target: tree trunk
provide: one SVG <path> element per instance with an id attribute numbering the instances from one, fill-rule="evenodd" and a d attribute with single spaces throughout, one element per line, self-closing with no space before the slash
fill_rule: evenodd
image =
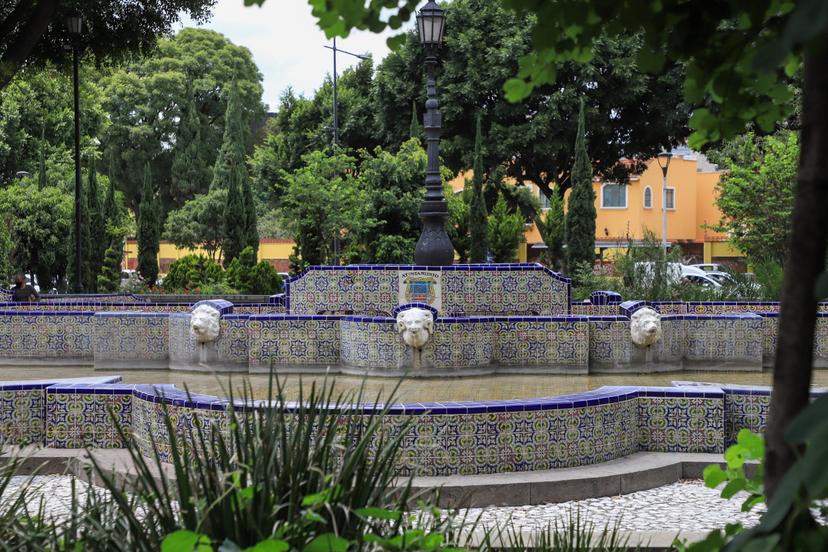
<path id="1" fill-rule="evenodd" d="M 766 433 L 766 472 L 765 481 L 767 496 L 772 497 L 784 474 L 795 461 L 796 451 L 784 441 L 784 431 L 794 417 L 808 404 L 813 360 L 814 333 L 817 309 L 815 291 L 816 280 L 825 267 L 826 243 L 828 236 L 828 105 L 825 99 L 828 95 L 828 33 L 823 33 L 806 52 L 804 57 L 801 149 L 791 231 L 790 254 L 785 270 L 782 293 L 777 350 L 773 378 L 773 389 Z"/>

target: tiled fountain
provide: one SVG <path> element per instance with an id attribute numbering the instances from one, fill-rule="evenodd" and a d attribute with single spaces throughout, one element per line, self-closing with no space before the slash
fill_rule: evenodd
<path id="1" fill-rule="evenodd" d="M 235 305 L 221 300 L 182 305 L 150 303 L 133 296 L 54 297 L 40 303 L 0 305 L 0 361 L 9 364 L 80 364 L 109 369 L 157 369 L 284 373 L 328 370 L 377 376 L 429 376 L 529 372 L 538 373 L 643 372 L 703 369 L 759 370 L 774 357 L 778 303 L 656 303 L 624 300 L 613 292 L 596 291 L 589 302 L 571 303 L 569 280 L 537 264 L 440 266 L 436 267 L 390 265 L 313 267 L 287 283 L 285 294 L 258 305 Z M 768 401 L 768 390 L 718 386 L 676 386 L 670 387 L 605 387 L 591 392 L 549 398 L 503 401 L 422 403 L 392 406 L 382 422 L 394 427 L 413 415 L 413 431 L 405 438 L 401 469 L 423 475 L 467 474 L 535 470 L 598 463 L 640 451 L 722 452 L 741 427 L 763 428 Z M 142 447 L 150 447 L 149 435 L 154 435 L 163 453 L 169 442 L 160 415 L 164 407 L 174 412 L 178 430 L 185 431 L 197 416 L 226 432 L 229 408 L 239 407 L 220 397 L 186 394 L 173 386 L 131 385 L 114 376 L 89 381 L 0 382 L 0 439 L 7 443 L 32 443 L 59 448 L 124 446 L 106 413 L 112 410 Z M 634 340 L 633 325 L 643 310 L 660 328 L 651 341 Z M 816 348 L 818 363 L 828 360 L 828 319 L 820 315 Z"/>

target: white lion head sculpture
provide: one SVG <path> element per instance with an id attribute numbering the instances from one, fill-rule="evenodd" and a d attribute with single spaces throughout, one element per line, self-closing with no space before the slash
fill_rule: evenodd
<path id="1" fill-rule="evenodd" d="M 434 320 L 432 312 L 428 310 L 416 308 L 411 308 L 398 313 L 396 320 L 396 327 L 398 332 L 402 334 L 403 339 L 406 344 L 414 348 L 420 348 L 428 342 L 434 330 Z"/>
<path id="2" fill-rule="evenodd" d="M 649 346 L 655 343 L 661 338 L 662 332 L 660 316 L 656 311 L 650 308 L 641 308 L 633 313 L 631 317 L 631 338 L 634 344 L 644 347 Z"/>
<path id="3" fill-rule="evenodd" d="M 220 312 L 215 308 L 209 305 L 205 304 L 197 307 L 191 312 L 190 326 L 192 332 L 199 343 L 205 343 L 213 341 L 218 338 L 220 330 Z"/>

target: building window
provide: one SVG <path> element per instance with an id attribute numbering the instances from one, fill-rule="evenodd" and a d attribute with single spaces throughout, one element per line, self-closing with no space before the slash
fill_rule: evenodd
<path id="1" fill-rule="evenodd" d="M 644 208 L 652 208 L 652 190 L 649 186 L 644 188 L 643 204 Z"/>
<path id="2" fill-rule="evenodd" d="M 675 209 L 675 188 L 671 188 L 667 187 L 665 194 L 665 204 L 667 209 Z"/>
<path id="3" fill-rule="evenodd" d="M 601 207 L 605 209 L 622 209 L 627 207 L 627 186 L 622 184 L 603 184 L 601 191 Z"/>

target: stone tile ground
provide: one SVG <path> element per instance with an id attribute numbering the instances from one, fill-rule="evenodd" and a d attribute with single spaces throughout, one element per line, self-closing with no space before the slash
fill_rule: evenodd
<path id="1" fill-rule="evenodd" d="M 467 512 L 470 520 L 481 514 L 481 523 L 487 527 L 502 526 L 510 522 L 517 528 L 532 530 L 544 528 L 548 525 L 568 519 L 569 513 L 574 507 L 579 510 L 582 518 L 593 522 L 598 529 L 618 523 L 621 531 L 676 531 L 681 530 L 698 531 L 711 530 L 730 522 L 740 522 L 746 525 L 758 523 L 759 510 L 747 514 L 740 511 L 741 499 L 726 500 L 720 499 L 718 491 L 705 488 L 701 481 L 682 481 L 650 490 L 617 496 L 551 504 L 517 507 L 492 507 L 484 509 L 471 509 Z M 38 495 L 44 497 L 47 515 L 60 516 L 67 514 L 71 498 L 71 477 L 55 475 L 33 477 L 32 484 Z M 5 494 L 14 493 L 31 478 L 25 476 L 14 477 Z M 77 491 L 82 495 L 86 487 L 85 483 L 77 481 Z"/>
<path id="2" fill-rule="evenodd" d="M 502 526 L 510 521 L 515 526 L 527 530 L 543 529 L 557 521 L 567 520 L 571 509 L 579 509 L 582 518 L 595 523 L 596 527 L 613 526 L 617 521 L 621 531 L 703 531 L 723 527 L 725 523 L 740 522 L 748 526 L 758 523 L 760 512 L 757 508 L 751 513 L 740 512 L 742 499 L 722 500 L 719 495 L 719 491 L 706 488 L 701 481 L 689 480 L 649 490 L 624 495 L 552 504 L 512 507 L 494 507 L 483 509 L 470 509 L 468 513 L 470 520 L 481 514 L 481 523 L 487 527 Z"/>

